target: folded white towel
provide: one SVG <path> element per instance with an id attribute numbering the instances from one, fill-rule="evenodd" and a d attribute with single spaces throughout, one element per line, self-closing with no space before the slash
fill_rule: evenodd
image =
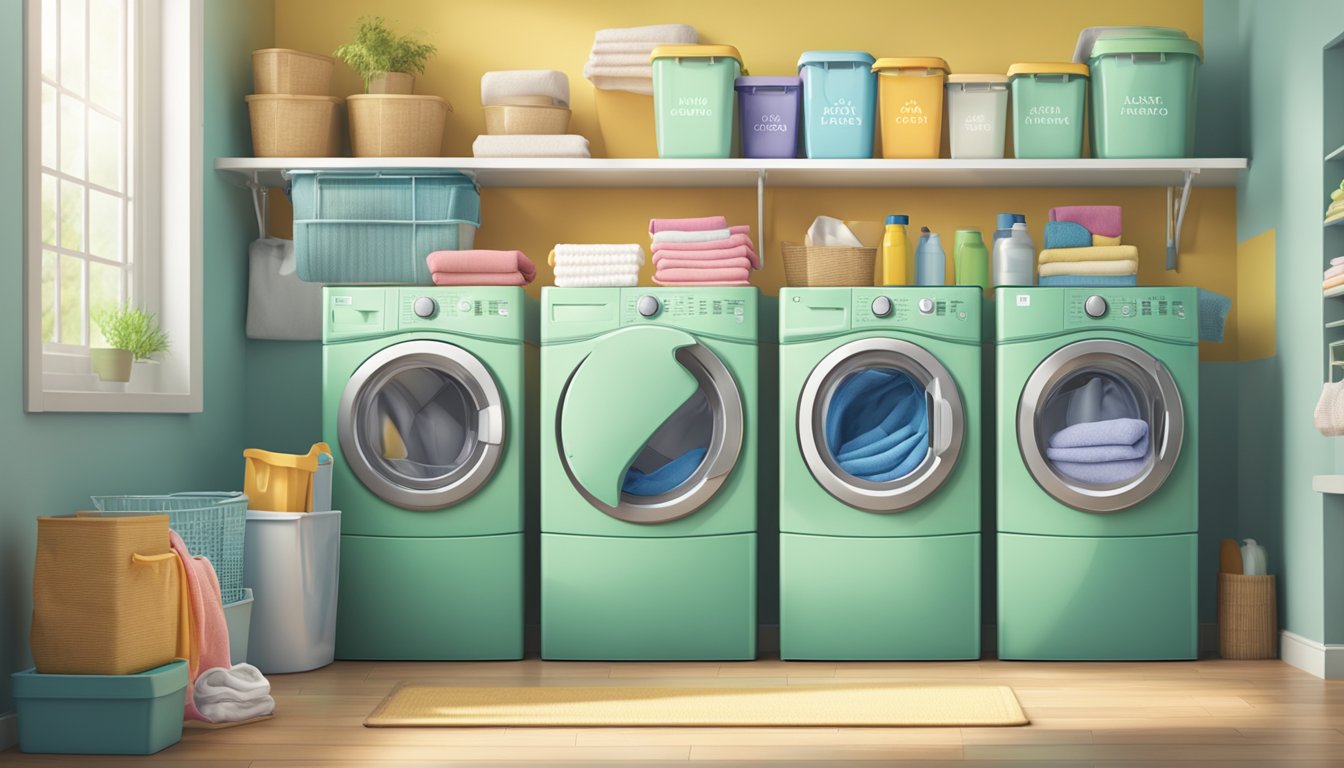
<path id="1" fill-rule="evenodd" d="M 727 239 L 732 235 L 731 230 L 726 228 L 713 230 L 691 231 L 665 230 L 654 233 L 651 240 L 654 244 L 669 242 L 683 243 L 704 242 L 710 242 Z"/>
<path id="2" fill-rule="evenodd" d="M 605 78 L 636 78 L 641 79 L 645 78 L 652 79 L 652 65 L 647 62 L 643 64 L 624 66 L 604 66 L 596 65 L 591 62 L 585 64 L 584 75 L 590 80 L 600 77 Z"/>
<path id="3" fill-rule="evenodd" d="M 636 78 L 591 76 L 587 78 L 598 90 L 615 91 L 623 91 L 646 96 L 653 95 L 652 78 Z"/>
<path id="4" fill-rule="evenodd" d="M 664 44 L 656 41 L 612 41 L 610 42 L 595 42 L 590 52 L 590 58 L 608 55 L 618 55 L 643 54 L 646 60 L 654 48 Z"/>
<path id="5" fill-rule="evenodd" d="M 635 66 L 645 66 L 650 65 L 651 49 L 643 52 L 621 53 L 613 53 L 593 54 L 589 58 L 585 67 L 612 67 Z"/>
<path id="6" fill-rule="evenodd" d="M 516 135 L 479 135 L 473 144 L 473 153 L 474 157 L 513 158 L 591 158 L 588 140 L 581 135 Z"/>
<path id="7" fill-rule="evenodd" d="M 606 275 L 604 276 L 557 277 L 554 284 L 558 287 L 632 287 L 638 284 L 638 275 Z"/>
<path id="8" fill-rule="evenodd" d="M 554 245 L 553 251 L 557 259 L 566 257 L 584 255 L 601 255 L 636 256 L 642 265 L 644 256 L 644 250 L 642 246 L 636 243 L 611 244 L 607 243 L 562 243 Z"/>
<path id="9" fill-rule="evenodd" d="M 595 43 L 626 42 L 655 42 L 661 44 L 693 44 L 698 42 L 698 35 L 693 27 L 683 24 L 660 24 L 626 28 L 615 28 L 598 30 L 595 35 Z"/>
<path id="10" fill-rule="evenodd" d="M 555 106 L 569 106 L 569 80 L 565 73 L 555 70 L 509 70 L 485 72 L 481 80 L 481 104 L 487 106 L 507 103 L 507 98 L 521 96 L 549 96 Z"/>
<path id="11" fill-rule="evenodd" d="M 637 275 L 641 266 L 637 264 L 616 264 L 589 262 L 572 263 L 567 261 L 557 263 L 553 270 L 555 277 L 581 277 L 611 275 L 624 277 L 630 275 Z"/>
<path id="12" fill-rule="evenodd" d="M 257 667 L 246 664 L 239 664 L 229 668 L 217 667 L 206 670 L 199 675 L 194 685 L 192 693 L 197 710 L 211 723 L 237 722 L 267 715 L 274 714 L 275 701 L 270 695 L 270 685 Z"/>

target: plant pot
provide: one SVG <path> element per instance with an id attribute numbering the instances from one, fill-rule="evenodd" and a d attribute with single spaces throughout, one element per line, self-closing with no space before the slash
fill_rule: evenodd
<path id="1" fill-rule="evenodd" d="M 111 348 L 91 348 L 90 353 L 90 368 L 102 381 L 119 382 L 129 382 L 134 360 L 132 353 L 127 350 Z"/>
<path id="2" fill-rule="evenodd" d="M 408 73 L 396 72 L 385 72 L 370 79 L 367 89 L 367 94 L 411 95 L 414 91 L 414 76 Z"/>
<path id="3" fill-rule="evenodd" d="M 438 96 L 390 95 L 369 95 L 354 95 L 347 99 L 353 155 L 357 157 L 436 157 L 441 155 L 446 117 L 452 106 Z"/>

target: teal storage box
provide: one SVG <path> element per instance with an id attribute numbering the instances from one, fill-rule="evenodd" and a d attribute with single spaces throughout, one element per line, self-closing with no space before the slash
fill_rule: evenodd
<path id="1" fill-rule="evenodd" d="M 1008 70 L 1014 119 L 1014 153 L 1017 158 L 1050 159 L 1081 159 L 1083 152 L 1083 128 L 1086 104 L 1088 67 L 1082 63 L 1015 63 Z"/>
<path id="2" fill-rule="evenodd" d="M 12 674 L 13 694 L 16 703 L 20 751 L 27 753 L 99 754 L 149 755 L 158 752 L 178 742 L 181 738 L 188 676 L 187 661 L 178 661 L 134 675 L 110 676 L 88 675 L 43 675 L 32 669 Z"/>
<path id="3" fill-rule="evenodd" d="M 1198 77 L 1202 53 L 1200 46 L 1179 30 L 1140 27 L 1111 29 L 1100 32 L 1086 53 L 1091 70 L 1092 134 L 1093 156 L 1100 158 L 1179 158 L 1193 156 Z"/>
<path id="4" fill-rule="evenodd" d="M 290 172 L 297 274 L 302 281 L 330 283 L 375 283 L 432 284 L 426 258 L 432 251 L 471 249 L 475 233 L 481 222 L 480 194 L 473 180 L 457 171 L 375 172 L 321 172 L 297 170 Z"/>
<path id="5" fill-rule="evenodd" d="M 742 73 L 741 57 L 736 48 L 724 45 L 668 45 L 656 47 L 651 53 L 657 145 L 660 158 L 728 158 L 732 156 L 736 100 L 735 81 Z"/>
<path id="6" fill-rule="evenodd" d="M 836 158 L 865 159 L 873 156 L 877 94 L 877 76 L 871 69 L 876 60 L 871 54 L 860 51 L 808 51 L 799 58 L 798 69 L 803 85 L 804 144 L 807 158 Z"/>

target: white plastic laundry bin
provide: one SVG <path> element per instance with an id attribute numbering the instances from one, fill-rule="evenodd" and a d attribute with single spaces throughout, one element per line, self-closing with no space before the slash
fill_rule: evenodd
<path id="1" fill-rule="evenodd" d="M 329 665 L 334 658 L 340 543 L 340 511 L 297 513 L 248 511 L 245 544 L 247 555 L 243 582 L 254 594 L 247 660 L 267 674 L 301 672 Z"/>
<path id="2" fill-rule="evenodd" d="M 230 662 L 235 665 L 248 662 L 248 646 L 254 597 L 252 590 L 245 588 L 242 591 L 243 596 L 240 600 L 223 606 L 230 647 Z"/>

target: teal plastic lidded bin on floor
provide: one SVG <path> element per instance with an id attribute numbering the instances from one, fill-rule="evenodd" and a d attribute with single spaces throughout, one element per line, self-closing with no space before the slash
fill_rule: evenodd
<path id="1" fill-rule="evenodd" d="M 804 143 L 807 158 L 863 159 L 872 158 L 877 97 L 877 75 L 871 70 L 876 58 L 864 51 L 807 51 L 799 59 L 798 68 L 803 86 Z"/>
<path id="2" fill-rule="evenodd" d="M 27 753 L 148 755 L 158 752 L 178 742 L 181 738 L 188 674 L 187 661 L 177 661 L 134 675 L 60 675 L 40 674 L 32 669 L 12 674 L 13 694 L 16 703 L 20 750 Z"/>
<path id="3" fill-rule="evenodd" d="M 1083 149 L 1083 128 L 1087 91 L 1088 67 L 1081 63 L 1016 63 L 1009 68 L 1012 109 L 1014 117 L 1014 153 L 1017 158 L 1050 159 L 1082 158 Z"/>
<path id="4" fill-rule="evenodd" d="M 1202 54 L 1200 46 L 1179 30 L 1158 28 L 1121 28 L 1101 32 L 1091 47 L 1088 60 L 1092 71 L 1092 154 L 1099 158 L 1175 158 L 1192 156 L 1194 148 L 1198 73 Z"/>
<path id="5" fill-rule="evenodd" d="M 669 45 L 655 47 L 651 55 L 653 76 L 657 147 L 660 158 L 728 158 L 732 156 L 736 100 L 735 81 L 742 73 L 741 57 L 736 48 L 724 45 Z"/>

